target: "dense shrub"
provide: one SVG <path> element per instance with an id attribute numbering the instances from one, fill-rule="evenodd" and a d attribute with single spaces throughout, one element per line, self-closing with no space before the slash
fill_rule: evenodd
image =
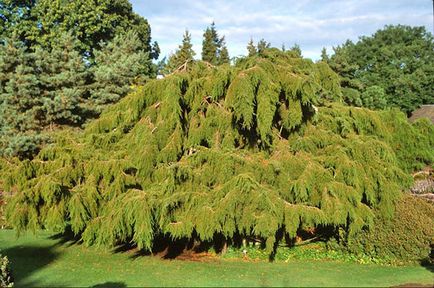
<path id="1" fill-rule="evenodd" d="M 373 257 L 407 260 L 419 260 L 426 259 L 430 254 L 431 248 L 434 243 L 434 206 L 424 200 L 413 197 L 405 194 L 396 206 L 395 216 L 391 219 L 386 219 L 377 216 L 375 223 L 371 228 L 360 233 L 349 239 L 347 248 L 351 252 L 358 254 L 366 254 Z"/>
<path id="2" fill-rule="evenodd" d="M 13 287 L 13 281 L 10 270 L 9 265 L 9 261 L 7 257 L 5 256 L 3 257 L 0 253 L 0 287 Z"/>

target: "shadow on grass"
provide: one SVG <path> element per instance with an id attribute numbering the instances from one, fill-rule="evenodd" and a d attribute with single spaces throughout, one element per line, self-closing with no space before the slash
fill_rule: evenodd
<path id="1" fill-rule="evenodd" d="M 160 258 L 160 259 L 173 260 L 186 253 L 200 253 L 208 251 L 214 246 L 212 242 L 202 242 L 196 241 L 192 239 L 187 238 L 183 238 L 174 240 L 167 236 L 158 235 L 154 240 L 151 251 L 144 249 L 139 250 L 136 244 L 129 242 L 120 244 L 113 249 L 111 253 L 130 253 L 129 259 L 135 259 L 140 257 L 149 256 L 154 256 Z M 219 251 L 218 248 L 214 248 L 215 251 Z"/>
<path id="2" fill-rule="evenodd" d="M 57 259 L 59 255 L 54 251 L 53 247 L 48 247 L 20 245 L 3 250 L 2 251 L 3 254 L 8 256 L 10 262 L 12 273 L 14 280 L 15 287 L 35 287 L 41 286 L 39 283 L 30 279 L 33 274 L 42 269 Z M 61 286 L 56 284 L 55 286 Z"/>
<path id="3" fill-rule="evenodd" d="M 420 265 L 432 273 L 434 273 L 434 264 L 433 264 L 431 259 L 423 259 L 420 263 Z"/>
<path id="4" fill-rule="evenodd" d="M 82 244 L 82 240 L 80 235 L 74 235 L 74 234 L 70 228 L 66 228 L 65 232 L 56 234 L 49 237 L 49 239 L 53 240 L 57 240 L 57 242 L 55 246 L 63 246 L 70 247 L 76 244 Z"/>
<path id="5" fill-rule="evenodd" d="M 124 288 L 128 286 L 125 283 L 121 282 L 104 282 L 106 283 L 98 284 L 90 287 L 93 288 Z"/>

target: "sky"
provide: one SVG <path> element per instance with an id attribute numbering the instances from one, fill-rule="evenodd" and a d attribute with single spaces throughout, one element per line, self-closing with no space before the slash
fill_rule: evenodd
<path id="1" fill-rule="evenodd" d="M 225 37 L 230 56 L 235 57 L 247 54 L 246 46 L 251 38 L 256 42 L 263 38 L 273 46 L 280 48 L 284 45 L 288 49 L 296 43 L 301 47 L 303 56 L 315 60 L 319 59 L 322 47 L 326 47 L 330 54 L 333 47 L 343 43 L 348 39 L 355 41 L 361 36 L 369 36 L 386 25 L 397 24 L 416 26 L 425 26 L 427 30 L 433 33 L 433 0 L 296 0 L 285 0 L 281 1 L 273 0 L 209 0 L 205 1 L 185 0 L 132 0 L 133 9 L 137 13 L 147 19 L 151 26 L 152 34 L 152 40 L 158 42 L 161 49 L 160 59 L 165 56 L 175 52 L 182 41 L 182 36 L 187 28 L 192 35 L 193 48 L 196 53 L 196 58 L 200 58 L 203 35 L 205 29 L 214 21 L 219 35 Z"/>

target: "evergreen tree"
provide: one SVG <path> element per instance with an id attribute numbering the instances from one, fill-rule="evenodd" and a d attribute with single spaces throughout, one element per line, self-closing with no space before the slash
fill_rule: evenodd
<path id="1" fill-rule="evenodd" d="M 211 25 L 211 27 L 207 27 L 203 35 L 204 38 L 202 44 L 202 60 L 210 63 L 216 65 L 217 63 L 217 52 L 220 47 L 217 45 L 219 45 L 218 40 L 216 42 L 216 37 L 217 33 L 215 29 L 215 24 L 214 21 Z"/>
<path id="2" fill-rule="evenodd" d="M 255 56 L 257 54 L 257 50 L 255 46 L 252 38 L 251 38 L 247 46 L 248 56 L 249 57 Z"/>
<path id="3" fill-rule="evenodd" d="M 328 64 L 334 71 L 340 75 L 341 79 L 340 83 L 342 87 L 343 96 L 343 100 L 348 104 L 354 106 L 364 106 L 361 98 L 361 92 L 365 88 L 361 81 L 355 78 L 359 66 L 351 61 L 351 56 L 348 54 L 350 53 L 348 49 L 344 49 L 339 46 L 337 47 L 333 47 L 334 52 L 333 56 L 329 59 Z M 348 46 L 353 45 L 351 41 L 347 41 L 343 46 Z"/>
<path id="4" fill-rule="evenodd" d="M 158 236 L 166 235 L 173 239 L 186 238 L 202 241 L 231 240 L 246 237 L 260 239 L 270 254 L 280 241 L 279 234 L 293 241 L 300 229 L 327 230 L 328 234 L 344 241 L 362 230 L 373 226 L 376 214 L 391 218 L 394 205 L 403 189 L 411 185 L 411 177 L 403 172 L 432 162 L 433 126 L 424 122 L 410 124 L 403 113 L 394 110 L 378 112 L 332 103 L 322 106 L 318 95 L 332 95 L 339 101 L 341 93 L 338 76 L 323 62 L 316 63 L 275 49 L 266 49 L 263 56 L 246 57 L 235 66 L 223 65 L 215 68 L 202 62 L 195 63 L 189 71 L 178 71 L 163 79 L 150 81 L 105 111 L 99 119 L 88 125 L 83 133 L 73 134 L 69 132 L 58 135 L 58 142 L 43 149 L 34 161 L 2 162 L 2 191 L 16 191 L 7 208 L 7 221 L 19 231 L 44 227 L 65 231 L 68 227 L 87 244 L 115 245 L 125 242 L 137 244 L 139 248 L 151 249 Z"/>
<path id="5" fill-rule="evenodd" d="M 168 62 L 165 67 L 164 72 L 166 74 L 173 72 L 175 69 L 179 67 L 185 63 L 193 60 L 195 55 L 195 53 L 193 49 L 192 48 L 191 38 L 191 34 L 186 30 L 183 36 L 183 38 L 182 43 L 174 54 L 170 56 Z"/>
<path id="6" fill-rule="evenodd" d="M 42 105 L 39 118 L 39 122 L 41 126 L 57 124 L 76 124 L 81 122 L 81 111 L 80 104 L 86 95 L 86 86 L 87 72 L 83 59 L 76 49 L 78 41 L 69 34 L 62 34 L 58 40 L 53 43 L 51 51 L 46 49 L 36 48 L 35 53 L 35 63 L 37 66 L 37 76 L 39 80 L 42 101 Z"/>
<path id="7" fill-rule="evenodd" d="M 110 104 L 124 96 L 130 89 L 133 83 L 140 83 L 157 74 L 157 66 L 151 63 L 151 58 L 157 59 L 160 51 L 157 42 L 151 44 L 150 27 L 146 20 L 133 12 L 129 0 L 88 0 L 66 1 L 60 0 L 49 1 L 45 0 L 31 1 L 7 0 L 0 2 L 0 39 L 3 67 L 0 67 L 0 104 L 7 115 L 0 115 L 3 134 L 7 131 L 8 135 L 32 134 L 62 125 L 80 125 L 90 117 L 94 117 L 106 104 Z M 3 139 L 2 148 L 15 141 Z M 130 44 L 130 49 L 118 39 L 122 37 Z M 18 43 L 14 53 L 10 41 Z M 116 38 L 117 44 L 106 44 Z M 12 149 L 14 155 L 19 149 Z"/>
<path id="8" fill-rule="evenodd" d="M 26 52 L 26 47 L 19 41 L 11 39 L 5 41 L 5 45 L 0 45 L 0 137 L 0 156 L 9 155 L 28 156 L 35 152 L 41 140 L 36 131 L 40 128 L 36 118 L 41 114 L 38 108 L 42 105 L 41 97 L 41 93 L 35 65 L 35 59 L 34 54 Z"/>
<path id="9" fill-rule="evenodd" d="M 148 76 L 151 68 L 151 64 L 147 55 L 138 36 L 133 30 L 123 35 L 118 35 L 110 42 L 102 45 L 102 50 L 94 50 L 95 58 L 95 64 L 91 70 L 94 76 L 94 82 L 91 91 L 91 98 L 94 102 L 96 111 L 100 111 L 104 105 L 116 102 L 127 94 L 131 89 L 133 84 L 146 80 L 139 78 Z"/>
<path id="10" fill-rule="evenodd" d="M 226 64 L 230 62 L 230 59 L 228 50 L 226 46 L 226 44 L 224 40 L 224 37 L 222 37 L 221 46 L 221 48 L 219 52 L 219 58 L 218 56 L 219 61 L 219 65 L 224 64 Z"/>
<path id="11" fill-rule="evenodd" d="M 30 156 L 37 148 L 42 139 L 39 134 L 44 128 L 58 124 L 76 124 L 81 120 L 79 103 L 83 96 L 86 76 L 86 69 L 82 58 L 74 48 L 76 43 L 70 35 L 63 35 L 50 51 L 39 47 L 35 52 L 28 52 L 22 43 L 10 41 L 7 45 L 1 47 L 0 58 L 0 77 L 1 87 L 0 96 L 1 110 L 0 117 L 1 129 L 4 140 L 0 148 L 0 154 Z"/>
<path id="12" fill-rule="evenodd" d="M 382 109 L 386 108 L 387 104 L 387 102 L 385 92 L 383 88 L 378 86 L 371 86 L 361 93 L 361 98 L 363 106 L 372 109 Z"/>
<path id="13" fill-rule="evenodd" d="M 264 53 L 265 50 L 271 47 L 271 43 L 268 42 L 263 39 L 261 39 L 257 44 L 257 53 L 261 54 L 260 55 Z"/>
<path id="14" fill-rule="evenodd" d="M 193 59 L 195 55 L 196 54 L 192 48 L 191 38 L 191 34 L 186 29 L 184 36 L 183 35 L 182 45 L 179 46 L 178 57 L 180 61 L 179 62 L 183 61 L 184 62 L 191 60 L 193 60 Z"/>
<path id="15" fill-rule="evenodd" d="M 298 57 L 302 57 L 302 52 L 300 46 L 298 44 L 294 44 L 290 49 L 290 51 L 291 51 Z"/>
<path id="16" fill-rule="evenodd" d="M 224 36 L 220 38 L 215 27 L 214 21 L 209 28 L 208 26 L 203 35 L 204 38 L 202 44 L 202 60 L 209 63 L 213 65 L 218 65 L 224 63 L 229 63 L 229 57 L 227 49 L 225 43 Z M 222 54 L 222 50 L 225 50 Z"/>
<path id="17" fill-rule="evenodd" d="M 151 56 L 152 48 L 150 32 L 150 27 L 147 20 L 133 12 L 131 3 L 127 0 L 91 0 L 78 0 L 74 1 L 52 0 L 38 0 L 35 6 L 32 10 L 32 15 L 35 20 L 33 23 L 33 28 L 27 34 L 27 38 L 32 40 L 44 47 L 49 47 L 56 38 L 64 33 L 71 33 L 73 37 L 77 38 L 79 42 L 79 48 L 83 55 L 87 55 L 93 58 L 93 52 L 101 48 L 100 44 L 110 41 L 117 35 L 126 33 L 128 31 L 135 31 L 140 42 L 143 50 L 150 53 L 147 57 Z"/>
<path id="18" fill-rule="evenodd" d="M 26 33 L 30 30 L 32 26 L 31 24 L 33 20 L 31 16 L 31 11 L 34 7 L 36 1 L 16 0 L 0 0 L 0 44 L 7 44 L 5 43 L 1 43 L 8 39 L 14 38 L 23 42 L 25 42 L 26 37 Z"/>
<path id="19" fill-rule="evenodd" d="M 327 50 L 324 46 L 321 51 L 321 61 L 326 62 L 324 63 L 328 63 L 329 61 L 329 57 L 327 53 Z"/>

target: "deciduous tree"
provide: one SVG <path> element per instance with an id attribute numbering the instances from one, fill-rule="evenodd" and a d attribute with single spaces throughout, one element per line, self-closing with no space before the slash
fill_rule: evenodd
<path id="1" fill-rule="evenodd" d="M 398 107 L 409 114 L 420 105 L 434 103 L 434 62 L 434 43 L 433 36 L 422 27 L 398 26 L 387 26 L 383 29 L 379 30 L 371 36 L 363 36 L 355 43 L 348 41 L 335 49 L 335 54 L 331 56 L 329 63 L 332 68 L 343 77 L 343 86 L 358 90 L 362 93 L 371 86 L 378 86 L 384 89 L 388 106 Z"/>

